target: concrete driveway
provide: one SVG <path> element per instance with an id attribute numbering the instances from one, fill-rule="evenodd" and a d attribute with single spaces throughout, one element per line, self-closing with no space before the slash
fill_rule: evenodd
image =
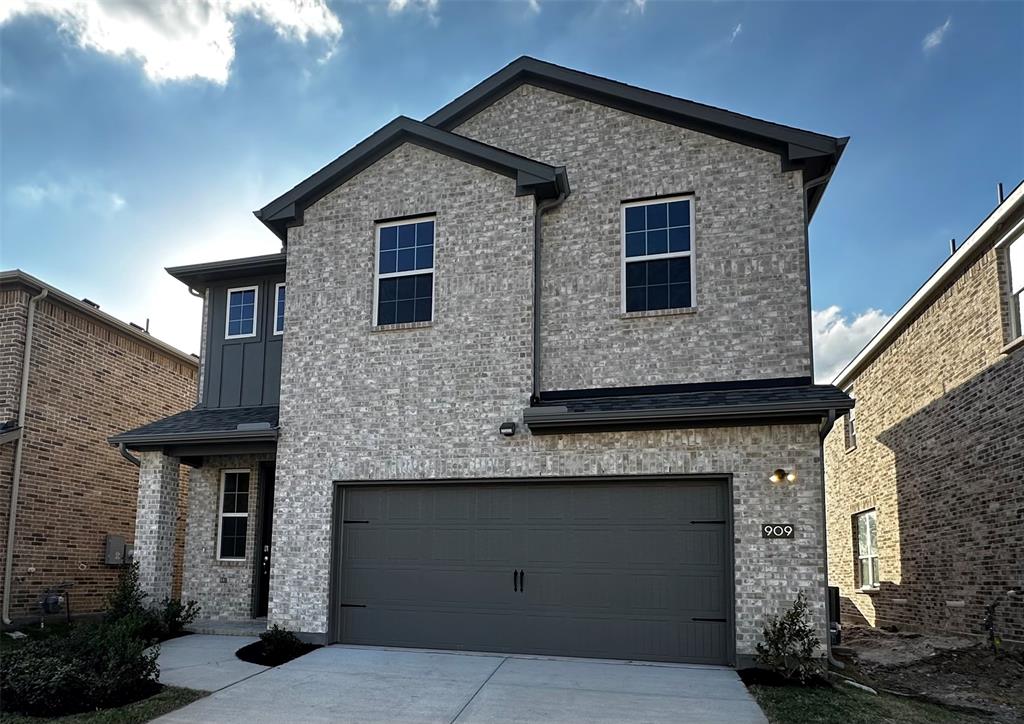
<path id="1" fill-rule="evenodd" d="M 572 659 L 332 646 L 318 650 L 285 665 L 255 674 L 162 718 L 159 722 L 244 722 L 370 722 L 467 724 L 490 722 L 719 722 L 733 724 L 766 724 L 766 719 L 733 670 L 724 668 Z"/>

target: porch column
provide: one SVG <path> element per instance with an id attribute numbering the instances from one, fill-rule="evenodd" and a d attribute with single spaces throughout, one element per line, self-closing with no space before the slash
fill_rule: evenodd
<path id="1" fill-rule="evenodd" d="M 148 603 L 155 604 L 172 595 L 175 538 L 179 487 L 179 458 L 165 455 L 159 451 L 139 452 L 140 461 L 138 497 L 134 549 L 134 558 L 139 562 L 139 579 L 142 590 L 150 596 Z"/>

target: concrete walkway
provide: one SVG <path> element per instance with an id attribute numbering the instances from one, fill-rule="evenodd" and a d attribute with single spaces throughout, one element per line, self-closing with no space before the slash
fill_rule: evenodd
<path id="1" fill-rule="evenodd" d="M 216 691 L 268 670 L 269 667 L 243 662 L 234 655 L 239 648 L 259 640 L 255 637 L 194 634 L 162 642 L 158 662 L 160 670 L 160 683 L 208 691 Z"/>
<path id="2" fill-rule="evenodd" d="M 331 646 L 243 680 L 158 720 L 165 723 L 234 722 L 373 722 L 463 724 L 499 722 L 614 722 L 766 724 L 766 719 L 733 670 L 725 668 L 590 660 Z"/>

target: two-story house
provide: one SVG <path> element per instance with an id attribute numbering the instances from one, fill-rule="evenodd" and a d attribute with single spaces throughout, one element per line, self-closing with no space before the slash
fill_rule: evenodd
<path id="1" fill-rule="evenodd" d="M 987 607 L 998 602 L 995 622 L 1003 637 L 1024 642 L 1024 599 L 1005 595 L 1024 586 L 1024 288 L 1024 182 L 979 225 L 836 378 L 835 383 L 855 397 L 858 405 L 826 438 L 826 453 L 830 580 L 841 589 L 843 617 L 849 622 L 983 635 Z"/>
<path id="2" fill-rule="evenodd" d="M 142 456 L 140 524 L 152 537 L 136 541 L 147 587 L 166 589 L 176 466 L 192 465 L 184 595 L 199 600 L 208 616 L 259 616 L 325 642 L 733 664 L 749 662 L 765 615 L 781 611 L 804 591 L 822 641 L 827 637 L 822 436 L 853 402 L 834 386 L 812 384 L 807 227 L 846 141 L 775 124 L 522 57 L 421 122 L 399 117 L 256 213 L 285 246 L 281 255 L 168 270 L 206 298 L 202 401 L 196 409 L 115 438 Z"/>

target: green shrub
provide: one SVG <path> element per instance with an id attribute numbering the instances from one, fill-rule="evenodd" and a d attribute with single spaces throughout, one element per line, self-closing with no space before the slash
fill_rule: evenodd
<path id="1" fill-rule="evenodd" d="M 271 628 L 260 635 L 264 653 L 267 659 L 274 660 L 290 660 L 308 652 L 309 646 L 303 642 L 292 632 L 273 623 Z"/>
<path id="2" fill-rule="evenodd" d="M 763 641 L 756 645 L 756 659 L 758 664 L 774 671 L 789 680 L 804 684 L 809 683 L 821 673 L 820 663 L 815 654 L 820 642 L 809 619 L 808 607 L 804 594 L 800 591 L 792 607 L 780 616 L 768 616 L 763 627 Z"/>
<path id="3" fill-rule="evenodd" d="M 5 654 L 0 664 L 0 696 L 5 710 L 13 710 L 40 716 L 52 716 L 120 705 L 153 693 L 158 687 L 157 647 L 149 648 L 147 642 L 136 635 L 133 621 L 126 619 L 122 621 L 75 625 L 67 635 L 29 641 Z"/>
<path id="4" fill-rule="evenodd" d="M 183 603 L 177 599 L 164 598 L 155 608 L 146 604 L 147 595 L 143 592 L 139 583 L 138 563 L 133 560 L 123 571 L 115 588 L 108 599 L 106 620 L 110 622 L 122 622 L 140 638 L 147 641 L 162 641 L 180 635 L 186 626 L 198 616 L 201 607 L 194 601 Z"/>

